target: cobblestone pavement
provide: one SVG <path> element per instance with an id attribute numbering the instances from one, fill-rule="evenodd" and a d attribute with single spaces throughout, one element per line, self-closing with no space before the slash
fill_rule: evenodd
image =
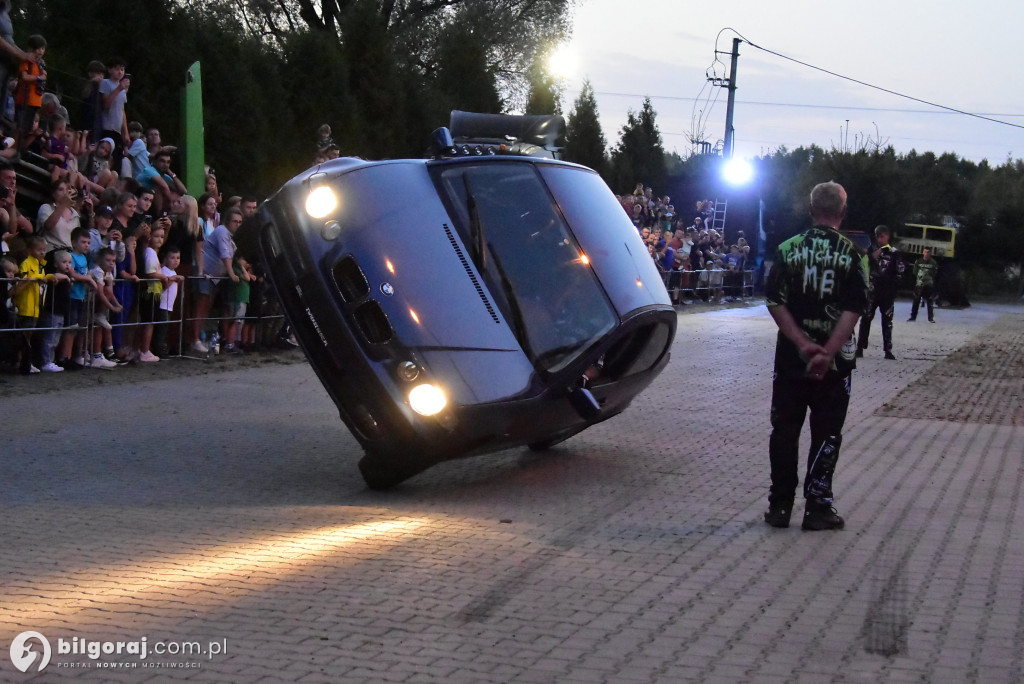
<path id="1" fill-rule="evenodd" d="M 441 682 L 1018 682 L 1024 679 L 1024 509 L 1021 505 L 1021 368 L 1024 307 L 989 304 L 937 312 L 938 323 L 905 323 L 910 303 L 897 302 L 896 362 L 884 361 L 876 339 L 858 368 L 835 488 L 847 530 L 813 533 L 765 527 L 768 413 L 774 328 L 763 306 L 709 310 L 681 316 L 673 362 L 625 414 L 580 434 L 547 454 L 517 450 L 440 465 L 388 492 L 369 492 L 357 474 L 358 451 L 314 374 L 302 363 L 266 363 L 234 371 L 33 393 L 18 391 L 20 378 L 3 387 L 4 444 L 0 464 L 0 681 L 164 681 Z M 204 655 L 62 654 L 62 643 L 141 641 L 149 645 L 199 642 Z M 24 675 L 12 667 L 8 646 L 25 629 L 46 636 L 54 658 L 44 672 Z"/>

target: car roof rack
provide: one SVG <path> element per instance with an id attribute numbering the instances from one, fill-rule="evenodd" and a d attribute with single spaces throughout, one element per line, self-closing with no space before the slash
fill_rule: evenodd
<path id="1" fill-rule="evenodd" d="M 431 156 L 438 158 L 469 156 L 510 155 L 560 159 L 565 139 L 565 120 L 559 115 L 510 115 L 477 113 L 452 110 L 448 127 L 436 129 L 432 135 Z"/>

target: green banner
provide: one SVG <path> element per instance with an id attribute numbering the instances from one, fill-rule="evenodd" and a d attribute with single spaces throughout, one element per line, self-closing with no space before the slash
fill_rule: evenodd
<path id="1" fill-rule="evenodd" d="M 202 92 L 200 63 L 197 61 L 190 66 L 186 73 L 186 81 L 182 95 L 182 110 L 183 132 L 181 149 L 182 153 L 182 178 L 189 193 L 197 198 L 205 192 L 205 175 L 204 126 Z"/>

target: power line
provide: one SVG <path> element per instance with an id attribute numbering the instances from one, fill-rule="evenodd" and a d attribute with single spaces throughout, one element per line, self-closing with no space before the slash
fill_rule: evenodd
<path id="1" fill-rule="evenodd" d="M 941 115 L 949 115 L 963 113 L 956 110 L 944 111 L 854 106 L 813 104 L 807 103 L 793 103 L 737 100 L 738 104 L 761 106 L 844 110 Z M 595 91 L 595 95 L 614 97 L 620 97 L 639 98 L 648 97 L 652 99 L 693 102 L 702 102 L 705 98 L 693 98 L 663 95 L 650 95 L 635 93 L 622 93 L 603 91 Z M 1024 114 L 1012 113 L 978 113 L 971 116 L 991 117 L 995 116 L 1008 117 L 1024 117 Z M 1001 122 L 1011 126 L 1016 124 Z"/>
<path id="2" fill-rule="evenodd" d="M 1017 124 L 966 111 L 932 102 L 852 78 L 787 56 L 751 42 L 738 32 L 731 29 L 745 42 L 753 47 L 781 58 L 824 73 L 899 97 L 907 99 L 951 112 L 1017 128 L 1024 128 L 1024 125 Z"/>

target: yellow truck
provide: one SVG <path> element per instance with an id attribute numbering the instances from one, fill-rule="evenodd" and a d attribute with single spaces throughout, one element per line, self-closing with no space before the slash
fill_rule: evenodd
<path id="1" fill-rule="evenodd" d="M 916 261 L 921 255 L 924 248 L 929 248 L 933 257 L 939 262 L 939 270 L 937 278 L 938 300 L 954 307 L 970 306 L 966 294 L 966 286 L 959 265 L 954 260 L 957 229 L 950 226 L 939 226 L 911 223 L 907 223 L 898 229 L 892 244 L 901 252 L 909 264 Z M 914 286 L 909 282 L 905 284 L 910 290 Z M 907 273 L 912 275 L 913 269 L 908 268 Z"/>
<path id="2" fill-rule="evenodd" d="M 915 259 L 921 255 L 923 248 L 929 247 L 933 257 L 952 259 L 955 255 L 955 249 L 956 229 L 949 226 L 936 226 L 910 223 L 906 223 L 897 232 L 893 244 L 898 250 Z"/>

